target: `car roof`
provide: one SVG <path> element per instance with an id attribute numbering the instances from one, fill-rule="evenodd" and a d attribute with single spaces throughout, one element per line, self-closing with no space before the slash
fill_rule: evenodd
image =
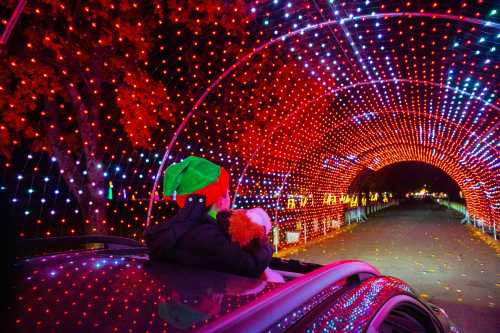
<path id="1" fill-rule="evenodd" d="M 14 301 L 8 308 L 14 321 L 15 331 L 69 331 L 73 330 L 124 331 L 130 330 L 182 332 L 202 327 L 213 320 L 229 314 L 241 307 L 259 298 L 280 286 L 281 284 L 218 272 L 177 265 L 169 262 L 154 262 L 149 260 L 145 249 L 76 251 L 23 259 L 16 264 L 16 278 L 12 286 Z"/>
<path id="2" fill-rule="evenodd" d="M 262 331 L 276 326 L 280 332 L 301 317 L 294 316 L 306 309 L 313 309 L 327 295 L 335 291 L 351 278 L 364 281 L 369 277 L 381 276 L 373 266 L 357 260 L 339 261 L 324 266 L 307 264 L 278 259 L 279 269 L 292 272 L 310 272 L 286 283 L 272 283 L 262 280 L 177 265 L 172 263 L 149 261 L 146 247 L 131 247 L 136 245 L 107 237 L 91 237 L 82 241 L 93 243 L 103 241 L 111 249 L 70 251 L 20 260 L 15 267 L 15 279 L 12 290 L 16 298 L 8 307 L 9 318 L 13 318 L 14 331 L 138 331 L 159 331 L 182 332 L 196 330 L 206 332 Z M 30 244 L 44 247 L 48 242 L 36 240 Z M 68 240 L 70 246 L 80 243 L 82 239 Z M 58 240 L 49 240 L 58 244 Z"/>

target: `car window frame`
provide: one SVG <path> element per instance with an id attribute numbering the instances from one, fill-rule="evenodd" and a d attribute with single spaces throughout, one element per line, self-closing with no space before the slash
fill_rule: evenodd
<path id="1" fill-rule="evenodd" d="M 373 266 L 365 262 L 357 260 L 348 260 L 331 263 L 284 284 L 261 298 L 250 303 L 231 314 L 220 318 L 208 324 L 199 331 L 206 332 L 231 332 L 264 331 L 292 311 L 309 300 L 309 298 L 317 294 L 327 287 L 338 281 L 358 275 L 364 278 L 373 277 L 381 277 L 380 272 Z"/>
<path id="2" fill-rule="evenodd" d="M 445 333 L 439 322 L 435 316 L 424 304 L 414 297 L 404 294 L 402 295 L 396 295 L 388 299 L 376 313 L 371 320 L 367 326 L 366 333 L 377 333 L 380 331 L 380 327 L 391 312 L 401 306 L 405 305 L 409 305 L 417 308 L 421 311 L 425 313 L 430 319 L 436 331 L 440 333 Z"/>

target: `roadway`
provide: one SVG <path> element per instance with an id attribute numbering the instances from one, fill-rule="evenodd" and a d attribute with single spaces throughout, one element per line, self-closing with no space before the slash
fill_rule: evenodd
<path id="1" fill-rule="evenodd" d="M 317 244 L 311 245 L 287 257 L 306 261 L 324 264 L 335 260 L 358 259 L 366 261 L 377 267 L 383 274 L 397 277 L 406 281 L 424 298 L 435 304 L 444 308 L 461 332 L 472 333 L 500 332 L 500 261 L 493 248 L 471 235 L 467 229 L 459 223 L 460 217 L 455 213 L 432 204 L 406 204 L 377 214 L 357 226 L 350 232 L 346 232 Z"/>

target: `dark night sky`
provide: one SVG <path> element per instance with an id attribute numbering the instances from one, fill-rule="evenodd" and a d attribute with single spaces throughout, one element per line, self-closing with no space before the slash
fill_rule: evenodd
<path id="1" fill-rule="evenodd" d="M 360 183 L 363 191 L 387 191 L 399 194 L 401 196 L 408 192 L 421 189 L 425 184 L 431 192 L 444 192 L 449 194 L 452 199 L 458 200 L 460 190 L 456 182 L 450 178 L 447 174 L 440 169 L 425 163 L 417 162 L 402 162 L 390 165 L 365 176 L 360 179 Z"/>

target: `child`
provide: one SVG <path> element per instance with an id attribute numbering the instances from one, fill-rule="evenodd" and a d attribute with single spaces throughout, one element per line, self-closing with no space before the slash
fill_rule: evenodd
<path id="1" fill-rule="evenodd" d="M 181 208 L 173 218 L 155 225 L 151 225 L 147 227 L 144 234 L 151 260 L 168 260 L 186 265 L 195 266 L 207 269 L 253 277 L 259 277 L 268 266 L 272 257 L 272 249 L 266 237 L 255 237 L 254 231 L 241 244 L 231 240 L 229 234 L 230 230 L 218 223 L 215 218 L 219 212 L 230 209 L 229 184 L 229 175 L 226 170 L 212 162 L 202 158 L 191 156 L 180 162 L 167 167 L 164 177 L 164 195 L 171 200 L 176 201 Z M 263 236 L 265 230 L 260 227 Z"/>

